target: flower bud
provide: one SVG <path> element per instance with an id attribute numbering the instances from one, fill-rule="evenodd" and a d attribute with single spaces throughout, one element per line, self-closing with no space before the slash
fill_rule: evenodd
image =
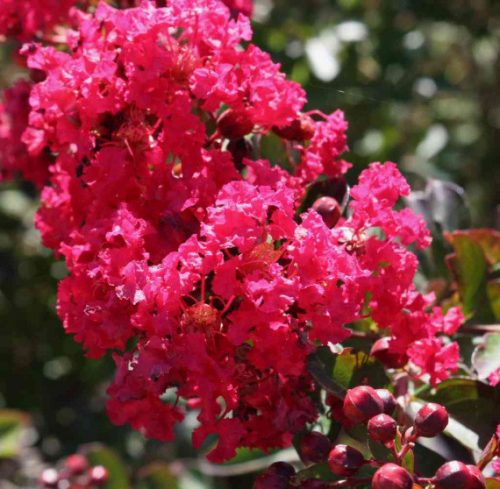
<path id="1" fill-rule="evenodd" d="M 325 196 L 316 200 L 313 205 L 312 208 L 321 215 L 326 225 L 331 228 L 334 227 L 340 218 L 341 214 L 341 209 L 339 204 L 336 199 L 331 197 Z"/>
<path id="2" fill-rule="evenodd" d="M 101 487 L 105 485 L 109 478 L 109 474 L 107 469 L 105 467 L 98 465 L 99 466 L 92 467 L 90 471 L 90 483 L 98 487 Z"/>
<path id="3" fill-rule="evenodd" d="M 412 489 L 413 483 L 413 479 L 409 472 L 402 467 L 392 463 L 387 463 L 378 469 L 374 475 L 372 481 L 372 489 Z"/>
<path id="4" fill-rule="evenodd" d="M 474 465 L 467 465 L 468 472 L 470 476 L 470 481 L 469 488 L 474 489 L 484 489 L 486 484 L 485 479 L 483 475 L 479 469 Z"/>
<path id="5" fill-rule="evenodd" d="M 368 423 L 368 433 L 371 439 L 378 442 L 387 443 L 391 441 L 395 438 L 397 430 L 397 424 L 395 420 L 391 417 L 386 414 L 380 414 L 370 419 Z"/>
<path id="6" fill-rule="evenodd" d="M 359 386 L 347 391 L 343 406 L 343 411 L 347 418 L 356 423 L 362 423 L 367 421 L 375 415 L 383 413 L 384 409 L 384 404 L 382 400 L 374 389 L 368 386 Z"/>
<path id="7" fill-rule="evenodd" d="M 88 468 L 88 462 L 84 456 L 77 454 L 68 456 L 65 462 L 65 465 L 68 469 L 72 475 L 80 475 L 84 473 Z"/>
<path id="8" fill-rule="evenodd" d="M 385 366 L 389 368 L 402 368 L 408 361 L 408 356 L 404 353 L 398 352 L 391 349 L 391 338 L 387 337 L 383 337 L 376 341 L 373 345 L 370 354 L 378 360 Z"/>
<path id="9" fill-rule="evenodd" d="M 441 433 L 446 427 L 448 423 L 448 413 L 444 407 L 435 403 L 429 403 L 422 407 L 418 412 L 415 419 L 415 426 L 418 436 L 429 437 L 433 437 Z"/>
<path id="10" fill-rule="evenodd" d="M 436 489 L 485 489 L 485 482 L 484 478 L 478 469 L 473 466 L 467 466 L 461 462 L 457 461 L 452 461 L 446 463 L 437 470 L 434 482 Z"/>
<path id="11" fill-rule="evenodd" d="M 375 389 L 376 392 L 382 400 L 384 405 L 384 413 L 390 415 L 394 412 L 394 410 L 396 407 L 396 401 L 393 395 L 389 390 L 385 389 Z"/>
<path id="12" fill-rule="evenodd" d="M 289 479 L 295 474 L 295 470 L 292 465 L 284 462 L 277 462 L 269 466 L 267 470 L 257 478 L 252 489 L 289 489 Z"/>
<path id="13" fill-rule="evenodd" d="M 218 119 L 217 124 L 218 129 L 221 135 L 228 139 L 238 139 L 250 133 L 253 129 L 253 123 L 244 111 L 237 112 L 230 109 L 224 112 Z"/>
<path id="14" fill-rule="evenodd" d="M 283 127 L 273 127 L 273 132 L 279 136 L 284 139 L 297 141 L 310 140 L 314 134 L 314 120 L 309 116 L 305 114 L 300 114 L 297 119 L 296 119 L 288 125 Z"/>
<path id="15" fill-rule="evenodd" d="M 40 477 L 40 484 L 45 488 L 56 488 L 58 484 L 59 479 L 59 475 L 57 471 L 55 469 L 49 468 L 50 469 L 45 469 L 42 473 Z"/>
<path id="16" fill-rule="evenodd" d="M 301 459 L 305 464 L 316 463 L 322 463 L 327 461 L 329 453 L 332 447 L 329 438 L 323 434 L 318 432 L 310 432 L 303 436 L 299 444 L 299 452 Z"/>
<path id="17" fill-rule="evenodd" d="M 275 474 L 288 479 L 295 474 L 295 468 L 291 464 L 284 462 L 276 462 L 271 464 L 266 471 L 266 473 Z"/>
<path id="18" fill-rule="evenodd" d="M 339 444 L 332 449 L 328 457 L 328 464 L 333 474 L 346 477 L 353 475 L 360 469 L 364 462 L 364 458 L 361 452 L 350 446 Z"/>
<path id="19" fill-rule="evenodd" d="M 237 139 L 232 139 L 227 146 L 227 150 L 231 153 L 233 160 L 235 166 L 237 170 L 241 171 L 245 166 L 243 162 L 245 158 L 250 158 L 253 150 L 251 142 L 244 138 Z"/>

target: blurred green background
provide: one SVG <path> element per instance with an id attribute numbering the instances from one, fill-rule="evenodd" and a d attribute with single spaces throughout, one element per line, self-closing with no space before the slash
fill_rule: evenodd
<path id="1" fill-rule="evenodd" d="M 500 0 L 399 0 L 395 1 L 371 0 L 257 0 L 255 8 L 255 43 L 272 54 L 291 78 L 303 84 L 309 96 L 309 106 L 327 112 L 337 108 L 344 110 L 349 124 L 350 153 L 347 158 L 355 164 L 349 178 L 354 181 L 359 171 L 371 161 L 394 160 L 409 174 L 455 182 L 465 189 L 470 208 L 472 226 L 499 226 L 500 152 Z M 15 463 L 25 465 L 30 458 L 55 460 L 76 450 L 79 445 L 97 440 L 115 448 L 130 465 L 138 467 L 151 460 L 195 456 L 190 450 L 187 429 L 176 445 L 162 445 L 144 440 L 139 434 L 111 425 L 104 414 L 105 389 L 113 370 L 110 360 L 88 361 L 71 338 L 65 336 L 54 311 L 57 282 L 65 273 L 65 267 L 40 245 L 32 220 L 37 204 L 35 192 L 24 184 L 2 185 L 0 195 L 0 408 L 18 409 L 31 414 L 34 428 L 27 431 L 26 445 L 36 447 L 36 452 L 28 452 Z M 207 475 L 185 483 L 191 488 L 251 487 L 251 477 L 215 479 Z M 8 63 L 11 46 L 3 45 L 0 49 L 0 85 L 5 86 L 19 75 L 18 69 Z M 0 463 L 0 480 L 17 469 L 5 461 Z"/>

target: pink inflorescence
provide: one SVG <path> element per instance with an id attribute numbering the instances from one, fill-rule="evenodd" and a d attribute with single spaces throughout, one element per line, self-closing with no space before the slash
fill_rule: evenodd
<path id="1" fill-rule="evenodd" d="M 0 36 L 4 36 L 15 39 L 22 42 L 32 40 L 51 33 L 52 29 L 61 22 L 65 22 L 69 15 L 70 9 L 78 3 L 86 3 L 75 0 L 2 0 L 0 3 Z"/>
<path id="2" fill-rule="evenodd" d="M 341 342 L 350 336 L 349 323 L 369 316 L 391 337 L 390 348 L 413 361 L 434 383 L 456 370 L 455 347 L 441 339 L 459 326 L 462 316 L 453 309 L 446 316 L 413 286 L 418 260 L 405 246 L 428 247 L 431 238 L 421 218 L 406 209 L 393 210 L 399 198 L 410 190 L 394 163 L 373 163 L 353 189 L 348 218 L 341 218 L 330 228 L 315 210 L 298 211 L 309 186 L 319 178 L 341 178 L 350 165 L 341 159 L 346 149 L 346 123 L 341 112 L 304 114 L 305 94 L 298 84 L 286 80 L 278 65 L 250 41 L 252 33 L 247 16 L 237 16 L 219 0 L 172 0 L 160 8 L 150 3 L 122 11 L 100 2 L 94 14 L 80 14 L 78 30 L 68 32 L 65 52 L 31 43 L 23 47 L 30 68 L 45 73 L 44 80 L 34 85 L 30 99 L 32 109 L 23 139 L 32 155 L 49 154 L 54 159 L 36 222 L 45 244 L 66 260 L 70 274 L 59 286 L 58 311 L 66 329 L 95 358 L 112 351 L 118 371 L 109 392 L 108 414 L 116 424 L 127 423 L 152 438 L 172 440 L 174 426 L 189 409 L 199 409 L 199 425 L 192 438 L 198 448 L 210 434 L 218 435 L 218 443 L 208 456 L 215 461 L 229 459 L 240 446 L 268 449 L 290 445 L 293 434 L 319 415 L 309 395 L 315 387 L 306 367 L 307 356 L 319 345 Z M 287 171 L 260 157 L 257 142 L 271 133 L 280 137 L 289 157 Z"/>
<path id="3" fill-rule="evenodd" d="M 0 181 L 11 179 L 18 175 L 32 182 L 40 188 L 48 182 L 49 176 L 48 168 L 51 161 L 50 155 L 43 151 L 37 151 L 31 152 L 22 141 L 22 136 L 27 126 L 30 111 L 29 98 L 32 85 L 29 81 L 20 80 L 14 85 L 0 94 Z"/>

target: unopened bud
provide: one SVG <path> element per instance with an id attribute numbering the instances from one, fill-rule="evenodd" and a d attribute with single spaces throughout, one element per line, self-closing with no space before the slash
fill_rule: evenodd
<path id="1" fill-rule="evenodd" d="M 340 476 L 347 477 L 353 475 L 360 469 L 364 462 L 364 458 L 361 452 L 350 446 L 341 444 L 335 446 L 331 451 L 328 457 L 328 464 L 333 474 Z"/>
<path id="2" fill-rule="evenodd" d="M 331 197 L 326 196 L 320 198 L 315 201 L 312 207 L 317 213 L 321 215 L 326 225 L 331 228 L 335 226 L 340 218 L 341 214 L 341 210 L 340 205 L 337 200 Z"/>
<path id="3" fill-rule="evenodd" d="M 368 423 L 368 433 L 371 439 L 378 442 L 387 443 L 391 441 L 395 438 L 397 430 L 397 424 L 395 420 L 391 417 L 386 414 L 380 414 L 370 419 Z"/>
<path id="4" fill-rule="evenodd" d="M 303 436 L 299 444 L 299 452 L 301 459 L 305 464 L 316 463 L 322 463 L 327 461 L 329 453 L 331 449 L 331 443 L 327 436 L 318 432 L 310 432 Z"/>
<path id="5" fill-rule="evenodd" d="M 390 415 L 394 412 L 394 410 L 396 407 L 396 401 L 394 396 L 389 390 L 385 389 L 375 389 L 376 392 L 382 400 L 384 405 L 384 413 Z"/>
<path id="6" fill-rule="evenodd" d="M 223 136 L 228 139 L 238 139 L 250 133 L 253 129 L 253 123 L 244 111 L 239 111 L 237 112 L 230 109 L 224 112 L 219 118 L 217 122 L 217 126 L 220 133 Z"/>
<path id="7" fill-rule="evenodd" d="M 314 120 L 309 116 L 305 114 L 300 114 L 297 119 L 296 119 L 288 125 L 283 127 L 273 127 L 273 131 L 279 136 L 284 139 L 291 140 L 300 141 L 307 140 L 311 139 L 314 134 L 315 126 Z"/>
<path id="8" fill-rule="evenodd" d="M 473 466 L 468 466 L 458 461 L 452 461 L 446 463 L 437 470 L 434 482 L 436 489 L 485 489 L 485 482 L 484 478 L 478 469 Z"/>
<path id="9" fill-rule="evenodd" d="M 87 470 L 89 466 L 87 461 L 84 456 L 78 454 L 74 454 L 69 456 L 65 461 L 65 465 L 71 473 L 73 475 L 78 475 L 82 474 Z"/>
<path id="10" fill-rule="evenodd" d="M 408 360 L 408 356 L 404 353 L 399 352 L 394 350 L 391 346 L 391 342 L 392 340 L 388 337 L 383 337 L 376 341 L 373 345 L 370 354 L 378 360 L 385 366 L 389 368 L 401 368 L 407 364 Z"/>
<path id="11" fill-rule="evenodd" d="M 415 419 L 415 426 L 418 436 L 429 437 L 433 437 L 441 433 L 446 427 L 448 423 L 448 413 L 444 407 L 435 403 L 429 403 L 422 407 L 418 412 Z"/>
<path id="12" fill-rule="evenodd" d="M 372 481 L 372 489 L 412 489 L 413 485 L 413 479 L 409 472 L 401 466 L 391 463 L 387 463 L 378 469 L 374 475 Z"/>
<path id="13" fill-rule="evenodd" d="M 356 423 L 362 423 L 367 421 L 374 416 L 383 413 L 384 409 L 384 404 L 382 400 L 374 389 L 368 386 L 359 386 L 352 389 L 348 390 L 344 400 L 343 409 L 345 416 L 352 421 Z"/>
<path id="14" fill-rule="evenodd" d="M 108 470 L 104 467 L 99 465 L 94 467 L 90 471 L 90 482 L 96 486 L 101 487 L 105 485 L 109 478 Z"/>
<path id="15" fill-rule="evenodd" d="M 59 479 L 59 475 L 57 471 L 55 469 L 49 468 L 50 469 L 45 469 L 42 473 L 40 477 L 40 481 L 41 485 L 45 488 L 56 488 L 58 484 Z"/>

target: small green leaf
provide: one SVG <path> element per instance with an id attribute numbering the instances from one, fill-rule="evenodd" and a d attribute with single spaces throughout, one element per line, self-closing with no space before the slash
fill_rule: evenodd
<path id="1" fill-rule="evenodd" d="M 391 452 L 383 443 L 372 441 L 374 440 L 369 439 L 368 442 L 371 453 L 376 460 L 383 461 L 393 461 L 393 457 Z"/>
<path id="2" fill-rule="evenodd" d="M 491 309 L 490 302 L 487 292 L 487 284 L 488 264 L 486 258 L 480 245 L 471 238 L 462 233 L 445 233 L 446 238 L 452 245 L 455 252 L 454 256 L 450 261 L 457 281 L 464 312 L 466 316 L 475 314 L 478 319 L 486 321 L 490 321 L 494 319 L 493 312 Z"/>
<path id="3" fill-rule="evenodd" d="M 329 369 L 325 365 L 318 354 L 313 354 L 308 357 L 308 370 L 312 377 L 318 384 L 329 392 L 341 398 L 344 398 L 346 390 L 342 385 L 334 380 L 331 375 Z M 329 355 L 333 357 L 333 353 Z"/>
<path id="4" fill-rule="evenodd" d="M 411 473 L 413 473 L 415 467 L 414 453 L 412 449 L 409 449 L 406 453 L 401 461 L 401 465 L 407 470 Z M 395 447 L 399 456 L 399 453 L 403 447 L 401 435 L 398 431 L 395 441 Z"/>
<path id="5" fill-rule="evenodd" d="M 22 438 L 25 430 L 29 423 L 29 417 L 25 414 L 19 411 L 11 410 L 0 410 L 0 458 L 14 458 L 18 456 L 22 448 Z"/>
<path id="6" fill-rule="evenodd" d="M 84 449 L 84 453 L 92 465 L 102 465 L 109 471 L 109 479 L 103 489 L 128 489 L 130 485 L 126 467 L 117 454 L 112 450 L 101 445 L 95 444 L 97 445 L 90 445 Z"/>
<path id="7" fill-rule="evenodd" d="M 347 389 L 359 385 L 366 384 L 376 388 L 386 387 L 388 380 L 383 367 L 378 361 L 361 351 L 354 351 L 346 349 L 342 354 L 338 355 L 334 358 L 333 373 L 333 379 L 335 383 Z"/>
<path id="8" fill-rule="evenodd" d="M 155 463 L 144 467 L 139 473 L 137 483 L 135 487 L 138 489 L 178 489 L 178 484 L 176 479 L 165 464 Z"/>
<path id="9" fill-rule="evenodd" d="M 472 356 L 472 364 L 478 375 L 481 380 L 486 379 L 493 372 L 500 367 L 500 333 L 485 334 L 483 343 L 477 346 Z"/>

